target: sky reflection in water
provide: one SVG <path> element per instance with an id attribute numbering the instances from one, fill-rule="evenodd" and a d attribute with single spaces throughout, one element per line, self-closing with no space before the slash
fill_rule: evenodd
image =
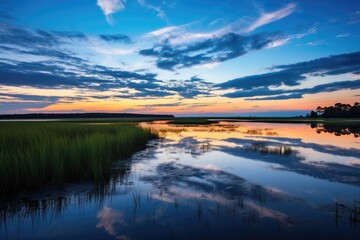
<path id="1" fill-rule="evenodd" d="M 342 134 L 337 134 L 333 127 L 329 131 L 323 126 L 310 126 L 303 124 L 233 123 L 223 122 L 209 126 L 173 126 L 165 123 L 141 124 L 161 133 L 164 138 L 150 142 L 147 149 L 133 156 L 131 160 L 114 166 L 114 175 L 104 186 L 94 187 L 90 184 L 68 186 L 54 194 L 47 193 L 48 197 L 42 192 L 12 204 L 1 203 L 0 238 L 53 239 L 74 239 L 82 237 L 89 239 L 219 239 L 236 239 L 241 236 L 250 239 L 266 239 L 270 237 L 281 239 L 312 237 L 353 239 L 360 234 L 360 223 L 349 217 L 352 210 L 358 211 L 360 196 L 360 142 L 356 130 L 342 130 Z"/>

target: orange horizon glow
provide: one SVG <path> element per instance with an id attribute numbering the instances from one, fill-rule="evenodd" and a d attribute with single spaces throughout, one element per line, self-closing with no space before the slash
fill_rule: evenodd
<path id="1" fill-rule="evenodd" d="M 360 99 L 353 97 L 355 90 L 341 91 L 330 93 L 325 93 L 309 95 L 301 99 L 282 100 L 274 101 L 245 101 L 241 99 L 230 99 L 222 97 L 217 97 L 201 98 L 193 100 L 189 99 L 181 100 L 171 98 L 159 100 L 160 99 L 136 100 L 132 99 L 104 100 L 93 100 L 65 103 L 57 103 L 41 108 L 29 108 L 25 110 L 28 112 L 60 113 L 69 112 L 122 112 L 158 114 L 171 114 L 175 115 L 190 114 L 229 114 L 229 113 L 240 114 L 243 112 L 248 113 L 257 113 L 275 111 L 302 111 L 307 112 L 316 109 L 317 106 L 329 106 L 333 105 L 337 102 L 352 104 Z M 169 103 L 178 103 L 178 106 L 162 106 L 160 105 Z"/>

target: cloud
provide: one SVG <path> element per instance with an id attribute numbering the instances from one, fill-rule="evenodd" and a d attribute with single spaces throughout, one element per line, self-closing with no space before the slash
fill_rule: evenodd
<path id="1" fill-rule="evenodd" d="M 218 22 L 222 20 L 223 19 L 218 19 L 220 18 L 216 19 L 210 22 L 209 25 L 210 26 L 217 25 L 215 24 L 220 23 Z"/>
<path id="2" fill-rule="evenodd" d="M 145 0 L 137 0 L 138 3 L 143 7 L 153 10 L 157 12 L 157 16 L 162 19 L 168 21 L 168 19 L 163 9 L 157 6 L 152 5 L 150 4 Z"/>
<path id="3" fill-rule="evenodd" d="M 356 80 L 352 80 L 335 82 L 325 84 L 317 85 L 311 88 L 296 89 L 290 90 L 273 90 L 264 87 L 257 89 L 245 91 L 237 91 L 223 95 L 230 98 L 242 98 L 246 97 L 245 100 L 277 100 L 296 99 L 303 98 L 303 95 L 308 94 L 312 94 L 329 92 L 333 92 L 341 90 L 349 90 L 360 89 L 360 79 Z M 269 97 L 263 97 L 267 95 Z M 249 98 L 251 97 L 257 97 L 255 98 Z"/>
<path id="4" fill-rule="evenodd" d="M 317 59 L 306 62 L 302 62 L 294 64 L 284 65 L 279 65 L 273 68 L 275 69 L 286 70 L 296 72 L 299 74 L 311 74 L 323 76 L 328 75 L 335 75 L 347 73 L 353 73 L 357 74 L 360 73 L 360 50 L 359 52 L 355 52 L 336 55 L 330 55 L 332 56 Z"/>
<path id="5" fill-rule="evenodd" d="M 307 79 L 306 75 L 323 76 L 349 73 L 360 74 L 360 52 L 350 53 L 330 56 L 313 60 L 306 62 L 300 62 L 295 64 L 283 65 L 279 65 L 272 68 L 272 70 L 277 70 L 277 71 L 234 79 L 217 85 L 223 89 L 232 89 L 230 88 L 245 90 L 252 90 L 263 87 L 278 87 L 283 85 L 288 86 L 295 86 L 300 85 L 301 81 Z"/>
<path id="6" fill-rule="evenodd" d="M 96 224 L 96 228 L 104 228 L 107 233 L 113 236 L 117 236 L 117 239 L 126 239 L 128 238 L 123 238 L 123 235 L 118 234 L 117 226 L 127 226 L 128 224 L 126 223 L 124 214 L 106 206 L 104 208 L 97 213 L 97 219 L 99 219 L 99 223 Z"/>
<path id="7" fill-rule="evenodd" d="M 211 64 L 218 64 L 224 61 L 238 57 L 247 53 L 253 50 L 259 50 L 265 48 L 272 48 L 281 46 L 295 39 L 299 39 L 316 32 L 316 28 L 312 27 L 305 32 L 293 34 L 286 34 L 279 32 L 267 32 L 249 35 L 243 26 L 246 22 L 242 17 L 234 22 L 214 31 L 206 32 L 188 32 L 186 29 L 197 22 L 194 22 L 178 26 L 170 26 L 149 32 L 143 36 L 155 39 L 155 42 L 151 48 L 141 49 L 138 53 L 142 55 L 156 58 L 156 66 L 161 69 L 170 70 L 185 68 L 199 65 L 206 66 L 214 66 Z M 286 11 L 290 11 L 295 4 L 290 4 L 282 10 L 275 12 L 281 16 L 285 16 Z"/>
<path id="8" fill-rule="evenodd" d="M 271 34 L 265 33 L 248 36 L 244 36 L 234 33 L 228 33 L 218 37 L 215 37 L 189 44 L 183 45 L 172 45 L 166 40 L 154 46 L 153 48 L 140 50 L 139 53 L 144 56 L 157 57 L 156 63 L 158 68 L 169 70 L 173 70 L 177 68 L 182 68 L 205 64 L 222 62 L 245 54 L 250 51 L 257 50 L 264 48 L 272 42 L 280 37 L 279 34 L 269 33 Z"/>
<path id="9" fill-rule="evenodd" d="M 356 24 L 360 22 L 360 10 L 356 10 L 356 11 L 350 14 L 350 19 L 347 24 L 352 25 L 352 24 Z"/>
<path id="10" fill-rule="evenodd" d="M 102 34 L 98 36 L 103 40 L 109 42 L 117 42 L 126 43 L 128 44 L 132 42 L 129 36 L 122 34 L 112 34 L 114 35 L 108 34 Z"/>
<path id="11" fill-rule="evenodd" d="M 337 38 L 345 38 L 350 36 L 352 34 L 348 33 L 343 33 L 345 34 L 340 34 L 335 37 Z"/>
<path id="12" fill-rule="evenodd" d="M 332 92 L 340 90 L 350 89 L 351 90 L 360 88 L 360 80 L 341 81 L 318 85 L 312 88 L 296 89 L 289 90 L 277 89 L 275 90 L 270 88 L 285 86 L 299 86 L 301 82 L 307 79 L 307 75 L 314 76 L 324 76 L 344 74 L 360 74 L 360 52 L 350 53 L 330 56 L 313 60 L 306 62 L 300 62 L 295 64 L 283 65 L 279 65 L 272 68 L 272 70 L 277 70 L 277 71 L 234 79 L 223 83 L 217 84 L 216 86 L 223 90 L 230 89 L 235 89 L 236 91 L 224 94 L 223 96 L 231 98 L 245 98 L 245 100 L 274 100 L 295 99 L 302 98 L 304 94 L 313 94 L 327 92 Z"/>
<path id="13" fill-rule="evenodd" d="M 152 98 L 170 96 L 179 96 L 185 98 L 193 98 L 199 95 L 204 95 L 208 94 L 209 90 L 208 84 L 204 80 L 193 78 L 189 80 L 181 80 L 168 83 L 168 82 L 157 79 L 157 74 L 144 71 L 128 71 L 117 68 L 106 67 L 94 64 L 87 60 L 77 56 L 74 52 L 68 50 L 68 47 L 72 47 L 74 42 L 87 41 L 91 43 L 90 38 L 80 32 L 66 32 L 37 30 L 25 29 L 8 24 L 0 23 L 0 85 L 20 87 L 21 86 L 27 86 L 35 88 L 69 89 L 88 90 L 100 92 L 105 91 L 113 92 L 113 94 L 108 95 L 97 94 L 93 96 L 88 95 L 95 98 L 99 95 L 103 98 Z M 109 43 L 118 42 L 128 42 L 129 38 L 123 34 L 109 35 L 103 35 L 98 36 Z M 104 54 L 119 55 L 131 53 L 126 49 L 112 48 L 110 52 L 105 48 L 98 46 L 96 50 Z"/>
<path id="14" fill-rule="evenodd" d="M 87 40 L 87 36 L 83 33 L 82 32 L 70 31 L 51 31 L 51 33 L 59 37 L 71 39 L 80 40 Z"/>
<path id="15" fill-rule="evenodd" d="M 212 95 L 210 90 L 213 90 L 213 83 L 208 82 L 200 78 L 196 77 L 192 77 L 192 78 L 185 80 L 175 80 L 168 82 L 167 82 L 166 86 L 163 86 L 163 88 L 169 91 L 173 91 L 180 95 L 183 98 L 189 99 L 194 98 L 200 96 L 208 96 Z"/>
<path id="16" fill-rule="evenodd" d="M 176 26 L 167 26 L 169 27 L 165 27 L 151 32 L 146 35 L 151 36 L 164 36 L 162 35 L 167 34 L 173 32 L 173 31 L 181 28 L 182 27 Z"/>
<path id="17" fill-rule="evenodd" d="M 87 38 L 84 33 L 79 32 L 63 31 L 47 31 L 38 29 L 36 30 L 27 29 L 16 26 L 6 23 L 0 23 L 0 41 L 1 45 L 7 44 L 10 45 L 16 45 L 22 47 L 34 49 L 38 47 L 48 48 L 51 47 L 56 47 L 62 44 L 68 43 L 74 40 L 82 40 L 86 42 Z"/>
<path id="18" fill-rule="evenodd" d="M 253 101 L 258 100 L 256 101 L 269 100 L 283 100 L 294 99 L 298 99 L 302 98 L 302 94 L 300 93 L 291 93 L 293 94 L 289 94 L 274 96 L 259 98 L 246 98 L 245 100 Z"/>
<path id="19" fill-rule="evenodd" d="M 86 63 L 79 63 L 74 71 L 61 64 L 51 63 L 47 61 L 32 63 L 13 61 L 6 63 L 0 61 L 0 85 L 7 86 L 27 86 L 35 88 L 70 89 L 80 89 L 94 91 L 98 92 L 93 97 L 90 93 L 89 97 L 99 98 L 103 99 L 108 98 L 154 98 L 177 95 L 183 98 L 193 98 L 199 96 L 210 95 L 212 84 L 196 77 L 193 77 L 187 80 L 178 80 L 168 81 L 158 80 L 156 74 L 150 73 L 141 73 L 126 71 L 95 65 L 89 65 Z M 101 95 L 100 92 L 110 91 L 114 93 L 110 95 Z"/>
<path id="20" fill-rule="evenodd" d="M 113 24 L 114 23 L 112 17 L 111 19 L 111 15 L 124 9 L 125 9 L 125 5 L 124 4 L 125 0 L 97 0 L 97 4 L 101 9 L 106 17 L 106 19 L 109 24 Z"/>
<path id="21" fill-rule="evenodd" d="M 170 107 L 179 106 L 183 105 L 179 102 L 175 102 L 177 103 L 170 103 L 158 104 L 154 104 L 148 105 L 150 104 L 144 104 L 138 105 L 136 106 L 143 107 Z"/>
<path id="22" fill-rule="evenodd" d="M 325 40 L 322 40 L 318 41 L 309 42 L 305 45 L 312 46 L 317 46 L 321 45 L 325 43 Z"/>
<path id="23" fill-rule="evenodd" d="M 289 4 L 282 8 L 276 11 L 265 13 L 267 12 L 262 12 L 260 17 L 254 22 L 245 29 L 244 30 L 245 32 L 249 32 L 253 31 L 258 28 L 262 26 L 266 25 L 270 23 L 281 19 L 286 17 L 291 14 L 296 10 L 296 4 L 294 3 L 289 3 Z"/>

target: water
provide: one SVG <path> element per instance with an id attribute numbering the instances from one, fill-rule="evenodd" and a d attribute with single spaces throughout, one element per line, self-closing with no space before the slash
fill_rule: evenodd
<path id="1" fill-rule="evenodd" d="M 69 185 L 55 191 L 42 190 L 30 196 L 24 196 L 10 202 L 3 201 L 0 206 L 0 239 L 204 239 L 302 239 L 306 238 L 337 239 L 360 239 L 360 148 L 359 127 L 341 127 L 299 124 L 247 123 L 228 123 L 200 126 L 172 126 L 161 122 L 154 124 L 141 124 L 159 132 L 164 138 L 150 142 L 147 149 L 134 155 L 129 161 L 114 165 L 112 177 L 102 186 L 95 186 L 91 184 Z"/>

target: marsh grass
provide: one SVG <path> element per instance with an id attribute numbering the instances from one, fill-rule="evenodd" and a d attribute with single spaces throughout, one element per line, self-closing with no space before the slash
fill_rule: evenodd
<path id="1" fill-rule="evenodd" d="M 335 207 L 336 221 L 338 221 L 338 219 L 348 220 L 351 224 L 360 224 L 360 201 L 354 201 L 353 204 L 349 204 L 341 202 L 335 202 Z"/>
<path id="2" fill-rule="evenodd" d="M 262 154 L 270 154 L 277 155 L 288 156 L 292 154 L 292 148 L 289 146 L 281 145 L 283 146 L 267 146 L 265 143 L 261 142 L 254 142 L 249 148 L 249 150 L 256 152 L 260 152 Z"/>
<path id="3" fill-rule="evenodd" d="M 113 161 L 125 159 L 135 152 L 143 148 L 148 140 L 156 137 L 156 135 L 147 130 L 128 124 L 90 125 L 67 122 L 25 122 L 5 122 L 0 124 L 0 193 L 2 194 L 18 192 L 20 190 L 30 190 L 46 184 L 60 184 L 68 182 L 78 182 L 84 180 L 101 181 L 110 171 Z"/>

